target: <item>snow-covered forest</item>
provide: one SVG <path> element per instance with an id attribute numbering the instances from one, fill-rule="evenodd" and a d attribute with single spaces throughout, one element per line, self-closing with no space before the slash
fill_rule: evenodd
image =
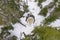
<path id="1" fill-rule="evenodd" d="M 0 0 L 0 40 L 60 40 L 60 0 Z"/>

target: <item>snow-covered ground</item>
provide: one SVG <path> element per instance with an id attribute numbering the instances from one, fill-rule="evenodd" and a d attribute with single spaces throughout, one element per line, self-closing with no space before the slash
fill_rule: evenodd
<path id="1" fill-rule="evenodd" d="M 30 25 L 31 24 L 29 24 L 25 21 L 26 17 L 23 17 L 20 19 L 22 23 L 26 25 L 26 27 L 25 27 L 22 25 L 18 23 L 17 23 L 13 25 L 14 27 L 14 31 L 11 32 L 11 34 L 16 35 L 18 38 L 18 40 L 20 39 L 21 33 L 22 33 L 24 32 L 26 35 L 31 34 L 31 33 L 33 30 L 35 26 L 39 26 L 45 18 L 46 17 L 44 17 L 40 15 L 37 14 L 40 12 L 40 9 L 41 11 L 40 7 L 38 7 L 37 3 L 39 2 L 34 2 L 34 0 L 28 0 L 28 4 L 29 8 L 28 6 L 29 11 L 31 11 L 27 13 L 24 14 L 24 16 L 27 16 L 27 14 L 30 14 L 30 12 L 34 15 L 35 17 L 35 23 Z M 52 0 L 48 0 L 42 3 L 43 8 L 44 7 L 50 3 L 51 1 L 52 3 Z M 25 1 L 26 3 L 26 0 L 22 0 Z M 22 34 L 22 35 L 23 35 L 24 34 Z"/>
<path id="2" fill-rule="evenodd" d="M 40 8 L 38 7 L 37 2 L 34 2 L 34 0 L 32 1 L 33 0 L 28 0 L 28 7 L 29 5 L 28 9 L 29 9 L 30 12 L 26 13 L 24 15 L 25 17 L 20 18 L 21 22 L 25 25 L 27 26 L 25 27 L 19 23 L 17 23 L 13 25 L 14 29 L 15 30 L 11 31 L 11 34 L 17 36 L 19 38 L 16 40 L 19 40 L 21 35 L 21 34 L 24 35 L 22 33 L 24 32 L 26 35 L 31 34 L 32 30 L 33 32 L 34 26 L 39 26 L 44 19 L 45 17 L 38 15 L 39 11 L 40 13 Z M 29 13 L 31 12 L 31 13 L 35 16 L 35 23 L 30 25 L 31 24 L 29 24 L 25 21 L 26 19 L 27 14 L 31 14 Z M 37 19 L 38 19 L 38 20 L 37 21 Z"/>
<path id="3" fill-rule="evenodd" d="M 13 25 L 14 29 L 13 31 L 10 31 L 12 35 L 14 35 L 18 37 L 18 39 L 16 40 L 20 40 L 20 39 L 23 34 L 22 35 L 23 31 L 26 35 L 31 34 L 31 33 L 33 30 L 35 26 L 39 26 L 45 18 L 44 16 L 38 15 L 38 14 L 40 11 L 41 10 L 40 7 L 38 7 L 37 3 L 39 2 L 33 2 L 36 0 L 28 0 L 28 4 L 29 8 L 28 6 L 29 11 L 31 11 L 24 14 L 25 17 L 20 18 L 21 22 L 25 25 L 27 26 L 25 27 L 19 23 L 17 23 Z M 35 23 L 30 25 L 31 24 L 29 24 L 25 21 L 27 14 L 30 14 L 30 12 L 35 16 Z M 57 21 L 51 23 L 50 25 L 55 27 L 56 25 L 57 27 L 60 26 L 59 23 L 60 25 L 60 19 L 55 20 Z M 51 0 L 46 0 L 46 1 L 42 3 L 43 8 L 44 7 L 50 3 L 51 2 L 53 1 Z M 26 3 L 26 0 L 22 0 L 25 1 Z M 48 13 L 48 15 L 49 15 L 49 14 Z"/>
<path id="4" fill-rule="evenodd" d="M 29 8 L 28 6 L 29 11 L 31 11 L 27 13 L 24 14 L 24 16 L 27 16 L 27 14 L 30 14 L 30 12 L 34 15 L 35 17 L 35 23 L 30 25 L 25 21 L 26 17 L 22 18 L 24 17 L 21 18 L 21 22 L 27 26 L 25 27 L 21 25 L 22 24 L 16 23 L 17 24 L 13 25 L 14 27 L 14 31 L 11 33 L 17 36 L 18 38 L 18 40 L 20 39 L 21 34 L 24 35 L 22 33 L 24 32 L 26 35 L 31 34 L 31 33 L 35 26 L 39 26 L 44 19 L 46 17 L 44 17 L 40 15 L 37 14 L 40 12 L 40 9 L 41 11 L 40 7 L 38 7 L 37 3 L 39 2 L 34 2 L 34 0 L 28 0 L 28 4 Z M 51 1 L 52 3 L 52 0 L 48 0 L 42 3 L 43 8 L 44 7 L 50 3 Z M 56 22 L 50 24 L 53 26 L 60 26 L 59 23 L 60 25 L 60 21 L 58 20 L 56 20 Z"/>

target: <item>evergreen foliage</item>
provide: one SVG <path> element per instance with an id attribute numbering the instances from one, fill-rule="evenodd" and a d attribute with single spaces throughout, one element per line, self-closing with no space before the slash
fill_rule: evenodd
<path id="1" fill-rule="evenodd" d="M 60 40 L 60 31 L 54 28 L 47 26 L 42 26 L 35 28 L 34 33 L 35 33 L 40 36 L 40 40 Z"/>
<path id="2" fill-rule="evenodd" d="M 0 0 L 0 25 L 4 25 L 4 27 L 1 28 L 0 39 L 1 40 L 17 40 L 17 37 L 15 36 L 11 36 L 11 32 L 10 34 L 9 30 L 14 30 L 14 29 L 11 24 L 11 23 L 14 24 L 17 22 L 18 22 L 23 25 L 20 21 L 20 18 L 24 16 L 22 15 L 27 12 L 29 12 L 28 7 L 28 5 L 26 3 L 20 0 Z M 57 28 L 53 28 L 49 26 L 44 25 L 47 24 L 47 25 L 54 21 L 60 17 L 60 5 L 58 5 L 57 4 L 55 3 L 59 1 L 57 0 L 53 0 L 55 1 L 51 3 L 51 6 L 50 4 L 47 6 L 41 9 L 40 13 L 38 14 L 43 16 L 46 17 L 48 10 L 48 8 L 53 8 L 51 7 L 55 6 L 55 9 L 51 12 L 49 16 L 46 18 L 45 19 L 43 22 L 43 26 L 34 27 L 36 28 L 31 32 L 34 34 L 30 35 L 25 35 L 25 38 L 21 39 L 22 40 L 60 40 L 60 30 L 57 30 Z M 42 6 L 41 3 L 47 0 L 36 0 L 34 1 L 38 1 L 38 6 Z M 20 6 L 22 6 L 24 11 L 22 11 L 20 10 Z M 23 4 L 24 5 L 19 4 L 19 2 L 22 2 Z M 57 6 L 59 7 L 56 7 L 56 5 L 57 5 Z M 5 25 L 6 25 L 7 26 L 5 26 Z M 7 37 L 8 37 L 8 38 L 7 39 Z"/>
<path id="3" fill-rule="evenodd" d="M 19 21 L 19 20 L 23 15 L 25 12 L 28 12 L 28 6 L 26 5 L 26 3 L 24 3 L 24 5 L 22 5 L 22 7 L 23 7 L 24 11 L 22 11 L 20 9 L 21 4 L 19 4 L 19 2 L 18 3 L 16 3 L 17 1 L 16 0 L 5 0 L 5 1 L 0 0 L 1 4 L 0 4 L 1 6 L 0 7 L 1 10 L 0 11 L 3 11 L 0 13 L 0 15 L 2 15 L 2 19 L 4 19 L 4 17 L 5 17 L 5 20 L 7 20 L 6 23 L 10 22 L 10 23 L 13 23 L 13 24 Z M 3 17 L 3 16 L 5 16 Z"/>
<path id="4" fill-rule="evenodd" d="M 14 28 L 10 25 L 8 26 L 3 26 L 5 27 L 1 28 L 0 39 L 1 40 L 6 40 L 7 38 L 10 34 L 9 30 L 13 30 Z"/>
<path id="5" fill-rule="evenodd" d="M 45 17 L 44 24 L 49 24 L 57 19 L 58 18 L 54 15 L 52 16 L 50 16 L 46 18 Z"/>
<path id="6" fill-rule="evenodd" d="M 40 15 L 46 16 L 48 11 L 47 7 L 45 7 L 42 9 L 41 10 L 39 14 Z"/>
<path id="7" fill-rule="evenodd" d="M 34 34 L 26 37 L 24 40 L 28 37 L 28 40 L 32 40 L 32 39 L 35 40 L 60 40 L 60 30 L 58 30 L 55 28 L 53 28 L 49 26 L 39 26 L 37 27 L 33 30 L 33 32 Z M 29 39 L 30 37 L 31 39 Z M 35 37 L 34 38 L 34 36 L 35 36 Z M 37 36 L 38 36 L 38 37 L 37 38 Z"/>
<path id="8" fill-rule="evenodd" d="M 11 24 L 11 23 L 16 24 L 14 23 L 18 22 L 22 24 L 20 21 L 20 19 L 26 11 L 27 12 L 28 12 L 28 8 L 27 10 L 28 6 L 24 3 L 25 4 L 21 6 L 24 8 L 24 11 L 21 11 L 20 8 L 21 4 L 19 4 L 20 0 L 0 0 L 0 25 L 4 25 L 4 27 L 0 29 L 2 30 L 0 34 L 0 40 L 10 40 L 10 37 L 8 39 L 7 37 L 11 35 L 10 34 L 9 30 L 13 30 L 14 29 Z M 12 38 L 11 36 L 11 40 L 16 40 L 16 37 L 14 35 Z M 21 0 L 21 2 L 22 2 L 22 1 Z M 25 10 L 25 8 L 26 8 L 26 9 Z M 6 25 L 6 26 L 5 27 L 5 25 Z"/>
<path id="9" fill-rule="evenodd" d="M 38 2 L 38 6 L 40 6 L 42 2 L 47 1 L 45 0 L 37 0 Z"/>

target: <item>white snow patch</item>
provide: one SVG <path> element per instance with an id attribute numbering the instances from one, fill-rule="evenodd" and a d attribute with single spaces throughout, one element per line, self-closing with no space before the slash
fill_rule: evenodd
<path id="1" fill-rule="evenodd" d="M 35 15 L 39 13 L 40 12 L 40 8 L 38 7 L 37 2 L 32 2 L 28 1 L 28 5 L 29 7 L 28 8 L 31 13 L 32 11 L 32 14 L 36 14 Z"/>
<path id="2" fill-rule="evenodd" d="M 53 0 L 45 0 L 47 1 L 40 3 L 42 4 L 42 8 L 43 7 L 47 6 L 50 2 L 53 2 Z"/>
<path id="3" fill-rule="evenodd" d="M 28 25 L 25 27 L 19 23 L 17 23 L 13 25 L 14 28 L 15 29 L 10 31 L 12 35 L 18 36 L 17 37 L 18 39 L 16 40 L 20 40 L 21 36 L 23 36 L 23 31 L 26 35 L 31 34 L 32 30 L 34 29 L 32 25 Z"/>
<path id="4" fill-rule="evenodd" d="M 50 26 L 55 27 L 60 27 L 60 19 L 57 19 L 57 20 L 51 23 Z"/>
<path id="5" fill-rule="evenodd" d="M 44 17 L 40 15 L 35 15 L 35 21 L 34 26 L 38 26 L 41 25 L 41 24 L 45 18 L 46 17 Z"/>

